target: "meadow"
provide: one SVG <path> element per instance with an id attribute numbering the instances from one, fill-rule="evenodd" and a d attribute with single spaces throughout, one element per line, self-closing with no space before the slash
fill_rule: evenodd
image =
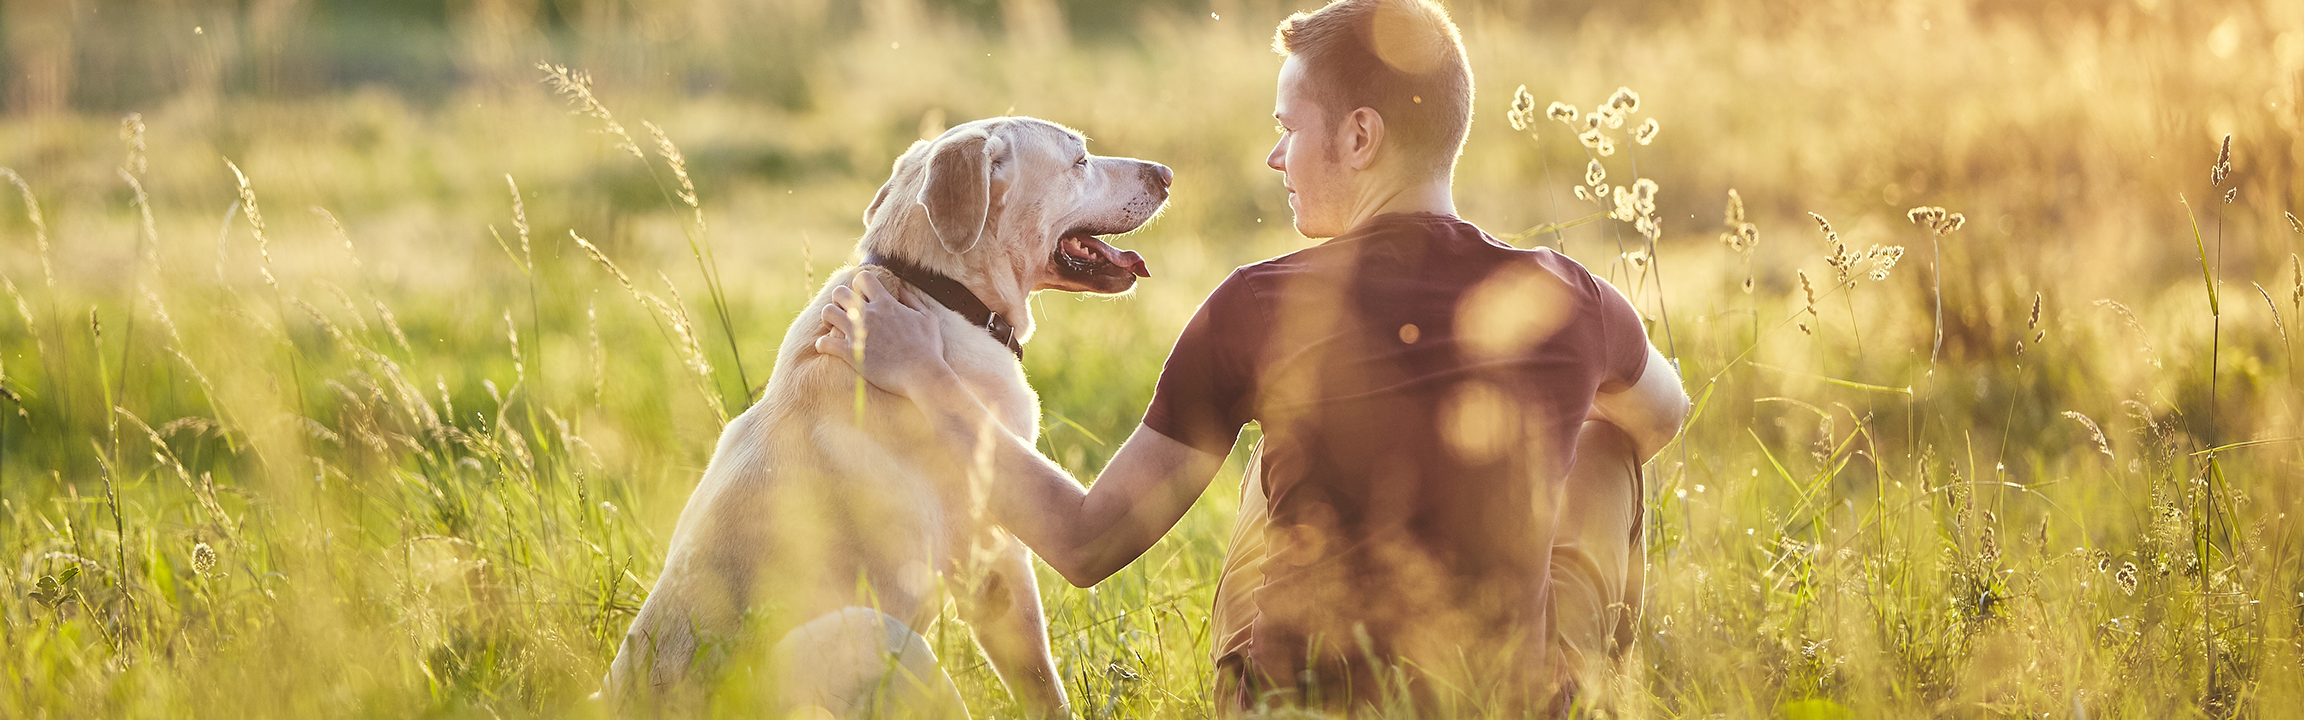
<path id="1" fill-rule="evenodd" d="M 429 34 L 359 35 L 328 4 L 156 5 L 141 20 L 79 18 L 77 95 L 0 117 L 0 575 L 0 717 L 562 717 L 606 714 L 587 699 L 660 567 L 673 523 L 726 420 L 753 399 L 786 327 L 830 271 L 852 261 L 862 210 L 903 148 L 954 123 L 1010 112 L 1080 128 L 1094 151 L 1167 163 L 1178 176 L 1171 207 L 1121 244 L 1146 254 L 1154 276 L 1116 300 L 1044 294 L 1025 366 L 1044 403 L 1042 451 L 1086 479 L 1138 422 L 1170 342 L 1228 269 L 1303 247 L 1271 170 L 1272 25 L 1298 6 L 1240 0 L 1142 4 L 1114 17 L 1080 2 L 469 3 Z M 2280 717 L 2304 714 L 2304 337 L 2304 172 L 2304 4 L 2274 0 L 1653 2 L 1456 3 L 1480 91 L 1456 186 L 1463 216 L 1516 245 L 1557 247 L 1632 294 L 1698 406 L 1684 434 L 1649 467 L 1649 595 L 1618 714 L 1639 717 Z M 1080 717 L 1207 717 L 1207 614 L 1252 431 L 1201 503 L 1140 562 L 1091 590 L 1040 569 L 1055 651 Z M 925 632 L 981 717 L 1016 712 L 951 612 Z M 739 668 L 712 693 L 714 716 L 755 716 L 768 690 Z M 381 44 L 392 63 L 318 65 L 309 53 Z M 35 71 L 24 19 L 9 16 L 10 68 Z M 1615 97 L 1622 123 L 1582 124 Z"/>

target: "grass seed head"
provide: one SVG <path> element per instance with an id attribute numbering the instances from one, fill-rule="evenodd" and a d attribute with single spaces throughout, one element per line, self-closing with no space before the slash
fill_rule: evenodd
<path id="1" fill-rule="evenodd" d="M 2115 575 L 2115 582 L 2122 594 L 2128 596 L 2134 596 L 2138 586 L 2138 567 L 2132 562 L 2123 562 L 2119 570 Z"/>
<path id="2" fill-rule="evenodd" d="M 1515 90 L 1508 117 L 1509 122 L 1516 131 L 1524 131 L 1535 118 L 1535 102 L 1533 96 L 1528 91 L 1525 85 L 1521 85 Z"/>
<path id="3" fill-rule="evenodd" d="M 1637 144 L 1645 146 L 1651 144 L 1660 130 L 1660 126 L 1657 120 L 1653 118 L 1647 119 L 1633 131 L 1632 138 Z"/>
<path id="4" fill-rule="evenodd" d="M 2291 226 L 2292 230 L 2299 235 L 2304 235 L 2304 222 L 2300 222 L 2296 215 L 2291 212 L 2283 212 L 2284 216 Z"/>
<path id="5" fill-rule="evenodd" d="M 2211 187 L 2220 187 L 2229 176 L 2231 172 L 2231 154 L 2232 134 L 2226 134 L 2222 141 L 2218 157 L 2211 169 Z"/>
<path id="6" fill-rule="evenodd" d="M 217 563 L 218 557 L 216 552 L 207 542 L 198 542 L 192 549 L 191 557 L 192 567 L 196 575 L 204 577 L 212 572 Z"/>
<path id="7" fill-rule="evenodd" d="M 2075 411 L 2064 411 L 2063 415 L 2068 418 L 2080 423 L 2090 434 L 2092 440 L 2101 454 L 2111 461 L 2116 461 L 2116 457 L 2109 446 L 2108 440 L 2100 426 L 2087 416 Z"/>
<path id="8" fill-rule="evenodd" d="M 145 132 L 146 128 L 140 113 L 131 112 L 121 118 L 119 134 L 125 146 L 126 153 L 121 169 L 133 175 L 143 175 L 147 169 Z"/>
<path id="9" fill-rule="evenodd" d="M 1606 172 L 1604 167 L 1596 158 L 1594 160 L 1589 161 L 1585 178 L 1585 184 L 1592 187 L 1602 187 L 1606 178 Z"/>
<path id="10" fill-rule="evenodd" d="M 1580 122 L 1581 118 L 1578 110 L 1574 106 L 1561 102 L 1556 101 L 1549 104 L 1545 114 L 1549 118 L 1572 126 Z"/>
<path id="11" fill-rule="evenodd" d="M 1638 94 L 1628 87 L 1621 87 L 1612 94 L 1607 103 L 1607 107 L 1613 110 L 1618 110 L 1625 114 L 1638 112 L 1640 105 L 1640 98 Z"/>
<path id="12" fill-rule="evenodd" d="M 570 70 L 564 66 L 540 62 L 535 67 L 545 73 L 544 81 L 571 103 L 578 112 L 601 121 L 604 132 L 615 137 L 615 147 L 645 162 L 645 154 L 626 130 L 597 98 L 592 89 L 592 81 L 587 72 Z"/>
<path id="13" fill-rule="evenodd" d="M 1577 199 L 1584 201 L 1592 201 L 1595 199 L 1587 186 L 1580 185 L 1574 187 L 1573 192 Z"/>
<path id="14" fill-rule="evenodd" d="M 1613 138 L 1604 135 L 1599 137 L 1594 149 L 1600 156 L 1604 157 L 1611 156 L 1615 152 L 1616 146 Z"/>
<path id="15" fill-rule="evenodd" d="M 1890 272 L 1901 258 L 1905 250 L 1902 246 L 1881 246 L 1876 244 L 1867 251 L 1865 257 L 1870 266 L 1869 277 L 1875 281 L 1884 281 L 1890 276 Z"/>

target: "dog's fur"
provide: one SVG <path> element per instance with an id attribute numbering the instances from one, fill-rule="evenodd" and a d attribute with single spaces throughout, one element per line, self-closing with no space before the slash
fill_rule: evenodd
<path id="1" fill-rule="evenodd" d="M 882 268 L 852 266 L 836 272 L 788 331 L 763 398 L 727 426 L 702 479 L 681 514 L 662 574 L 631 626 L 604 682 L 610 700 L 656 702 L 693 695 L 695 675 L 750 644 L 739 638 L 781 638 L 770 653 L 788 708 L 813 704 L 842 715 L 896 709 L 934 714 L 965 714 L 950 683 L 915 630 L 934 620 L 949 589 L 992 665 L 1020 703 L 1040 716 L 1069 712 L 1048 642 L 1028 550 L 985 517 L 983 483 L 998 481 L 977 468 L 975 448 L 946 445 L 905 398 L 863 384 L 843 359 L 821 354 L 813 344 L 830 330 L 819 314 L 835 288 L 868 271 L 899 293 L 905 285 Z M 1132 288 L 1135 276 L 1111 262 L 1088 271 L 1056 261 L 1061 237 L 1127 232 L 1149 220 L 1167 199 L 1168 172 L 1150 162 L 1087 155 L 1081 135 L 1046 121 L 1008 116 L 963 124 L 907 150 L 866 212 L 860 254 L 899 258 L 957 279 L 1015 326 L 1020 341 L 1033 333 L 1028 297 L 1040 289 L 1116 294 Z M 1008 431 L 1035 440 L 1040 410 L 1016 357 L 984 331 L 939 307 L 946 361 Z"/>

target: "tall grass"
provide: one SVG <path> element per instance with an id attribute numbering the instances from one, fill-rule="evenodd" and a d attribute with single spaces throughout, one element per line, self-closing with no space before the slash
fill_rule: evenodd
<path id="1" fill-rule="evenodd" d="M 818 38 L 807 103 L 663 83 L 645 28 L 587 27 L 577 46 L 594 76 L 551 66 L 555 87 L 482 84 L 431 105 L 356 87 L 302 99 L 207 96 L 145 109 L 0 119 L 0 164 L 16 193 L 0 203 L 0 585 L 0 717 L 567 716 L 602 712 L 585 701 L 661 564 L 669 531 L 727 416 L 747 403 L 785 327 L 859 231 L 855 217 L 904 145 L 953 121 L 1015 110 L 1082 127 L 1098 152 L 1151 158 L 1177 168 L 1176 199 L 1160 220 L 1126 240 L 1162 270 L 1125 300 L 1040 297 L 1041 330 L 1026 366 L 1044 401 L 1043 452 L 1087 477 L 1136 423 L 1174 333 L 1228 268 L 1301 247 L 1263 156 L 1275 60 L 1265 48 L 1278 7 L 1151 15 L 1126 42 L 1003 39 L 902 3 L 882 3 L 850 35 Z M 1892 7 L 1693 3 L 1650 17 L 1459 7 L 1483 89 L 1457 188 L 1465 216 L 1516 244 L 1557 246 L 1632 293 L 1699 404 L 1685 435 L 1650 468 L 1649 602 L 1622 707 L 1648 716 L 2276 716 L 2304 701 L 2303 388 L 2288 325 L 2304 313 L 2304 235 L 2284 214 L 2298 208 L 2304 10 L 2275 2 L 2137 3 L 2082 9 L 1929 2 Z M 1042 578 L 1056 654 L 1078 713 L 1093 717 L 1198 717 L 1207 713 L 1207 609 L 1237 496 L 1238 460 L 1176 530 L 1137 564 L 1091 591 Z M 950 612 L 926 632 L 980 715 L 1016 712 Z M 1637 111 L 1606 127 L 1612 154 L 1537 106 L 1555 99 Z M 713 713 L 743 716 L 767 699 L 740 674 L 714 692 Z M 2183 196 L 2215 203 L 2195 234 Z M 617 118 L 648 118 L 646 148 Z"/>

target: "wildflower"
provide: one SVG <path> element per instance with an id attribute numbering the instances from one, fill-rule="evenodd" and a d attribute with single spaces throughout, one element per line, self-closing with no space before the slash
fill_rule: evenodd
<path id="1" fill-rule="evenodd" d="M 1525 85 L 1521 85 L 1515 91 L 1508 119 L 1514 130 L 1525 130 L 1530 121 L 1534 119 L 1534 98 L 1528 91 Z"/>
<path id="2" fill-rule="evenodd" d="M 1561 102 L 1554 101 L 1547 107 L 1546 115 L 1551 119 L 1573 125 L 1581 120 L 1579 112 L 1574 106 Z"/>
<path id="3" fill-rule="evenodd" d="M 1639 95 L 1628 87 L 1620 87 L 1608 100 L 1607 106 L 1613 109 L 1619 109 L 1626 114 L 1638 112 L 1640 100 Z"/>
<path id="4" fill-rule="evenodd" d="M 204 542 L 199 542 L 192 548 L 192 567 L 196 575 L 207 576 L 214 568 L 217 563 L 217 554 L 211 546 Z"/>
<path id="5" fill-rule="evenodd" d="M 1597 160 L 1590 160 L 1584 182 L 1589 186 L 1598 187 L 1602 185 L 1606 177 L 1606 173 L 1602 164 Z"/>
<path id="6" fill-rule="evenodd" d="M 1594 147 L 1595 151 L 1603 157 L 1612 155 L 1615 150 L 1615 145 L 1613 139 L 1605 136 L 1601 136 Z"/>
<path id="7" fill-rule="evenodd" d="M 1634 130 L 1632 137 L 1635 142 L 1644 146 L 1652 143 L 1659 131 L 1660 127 L 1658 121 L 1650 117 Z"/>
<path id="8" fill-rule="evenodd" d="M 1632 194 L 1625 186 L 1614 186 L 1611 196 L 1614 208 L 1611 216 L 1620 221 L 1631 222 L 1636 216 Z"/>
<path id="9" fill-rule="evenodd" d="M 1585 147 L 1590 148 L 1597 149 L 1605 138 L 1599 130 L 1595 129 L 1589 129 L 1579 134 L 1578 139 Z"/>
<path id="10" fill-rule="evenodd" d="M 2138 583 L 2138 567 L 2132 562 L 2124 562 L 2115 576 L 2116 583 L 2124 595 L 2134 596 Z"/>
<path id="11" fill-rule="evenodd" d="M 1605 124 L 1605 118 L 1603 118 L 1597 109 L 1593 113 L 1582 116 L 1583 124 L 1586 130 L 1596 131 L 1601 129 Z"/>

